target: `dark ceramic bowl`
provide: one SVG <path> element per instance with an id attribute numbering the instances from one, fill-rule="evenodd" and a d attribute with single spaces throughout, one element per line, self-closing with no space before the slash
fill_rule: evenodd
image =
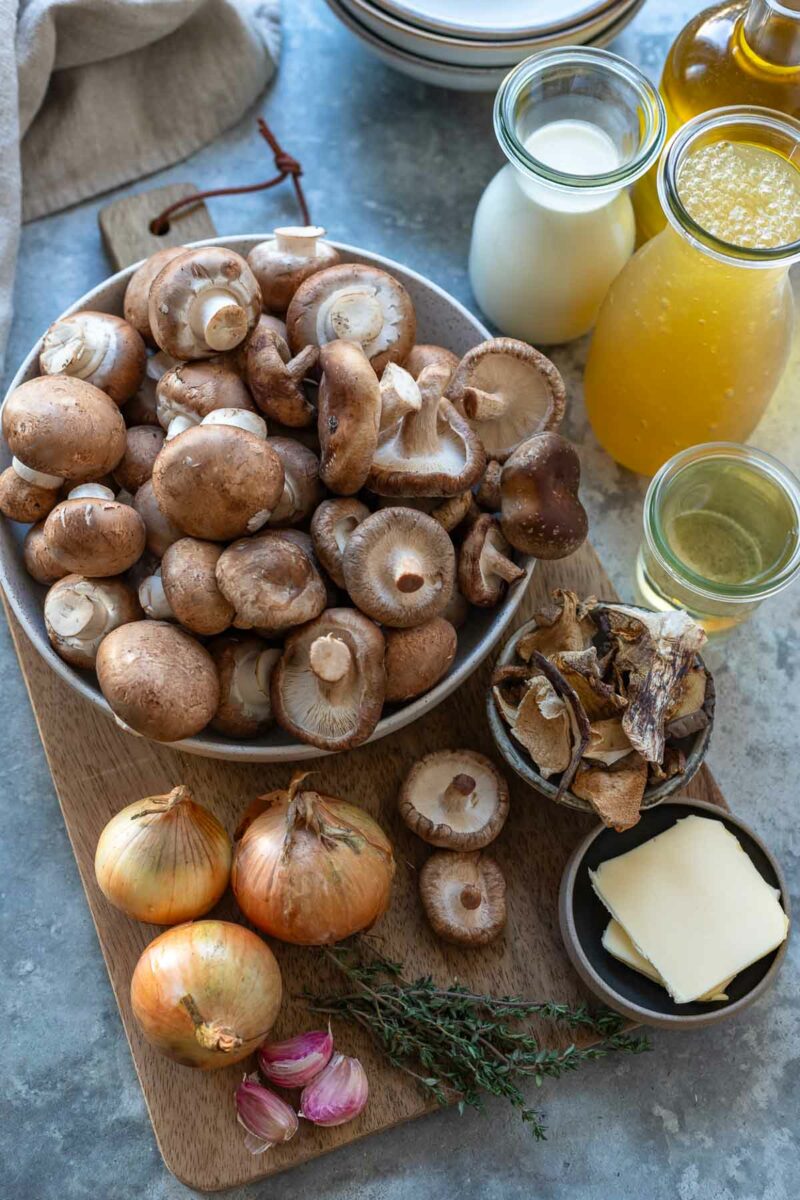
<path id="1" fill-rule="evenodd" d="M 781 903 L 788 917 L 791 911 L 785 881 L 778 863 L 757 835 L 740 819 L 714 805 L 698 800 L 674 799 L 645 814 L 637 825 L 621 834 L 600 825 L 578 845 L 567 864 L 560 884 L 559 913 L 561 933 L 569 958 L 584 983 L 605 1004 L 635 1022 L 668 1029 L 691 1029 L 712 1025 L 736 1015 L 762 996 L 774 982 L 787 950 L 788 936 L 776 950 L 738 974 L 727 987 L 728 1001 L 676 1004 L 663 987 L 615 959 L 602 945 L 602 936 L 610 918 L 608 911 L 592 888 L 589 873 L 605 860 L 629 851 L 672 826 L 678 819 L 693 814 L 718 819 L 732 832 L 767 883 L 779 890 Z"/>
<path id="2" fill-rule="evenodd" d="M 584 813 L 595 813 L 591 804 L 568 789 L 556 800 L 558 788 L 558 775 L 545 780 L 523 747 L 512 738 L 508 728 L 497 710 L 490 686 L 487 698 L 487 710 L 488 722 L 497 748 L 507 763 L 521 779 L 543 795 L 563 805 Z M 658 804 L 683 789 L 697 773 L 707 753 L 714 721 L 715 693 L 713 676 L 704 661 L 698 655 L 698 662 L 705 667 L 708 678 L 705 707 L 709 720 L 705 728 L 690 736 L 671 743 L 683 750 L 686 760 L 685 773 L 646 787 L 641 806 L 643 810 Z M 495 663 L 496 667 L 516 663 L 516 646 L 520 639 L 537 626 L 533 620 L 521 626 L 504 645 Z"/>

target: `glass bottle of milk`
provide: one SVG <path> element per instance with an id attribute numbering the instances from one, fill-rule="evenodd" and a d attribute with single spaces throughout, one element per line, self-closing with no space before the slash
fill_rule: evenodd
<path id="1" fill-rule="evenodd" d="M 663 104 L 656 89 L 627 61 L 602 49 L 570 48 L 540 52 L 521 63 L 503 81 L 494 105 L 494 129 L 508 162 L 486 187 L 475 214 L 468 268 L 474 295 L 482 311 L 504 333 L 539 345 L 566 342 L 590 331 L 608 287 L 634 251 L 635 223 L 627 188 L 655 162 L 663 145 L 666 125 Z"/>

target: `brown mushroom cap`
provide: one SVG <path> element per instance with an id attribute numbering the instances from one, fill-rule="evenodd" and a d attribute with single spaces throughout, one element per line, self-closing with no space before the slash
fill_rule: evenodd
<path id="1" fill-rule="evenodd" d="M 509 543 L 518 550 L 542 559 L 559 559 L 572 553 L 585 541 L 588 530 L 588 517 L 579 499 L 580 462 L 576 449 L 565 439 L 556 433 L 541 433 L 523 443 L 506 462 L 501 477 L 501 521 L 502 531 Z"/>
<path id="2" fill-rule="evenodd" d="M 148 354 L 144 378 L 136 393 L 124 406 L 123 413 L 126 424 L 130 427 L 145 425 L 159 426 L 156 390 L 158 382 L 166 372 L 179 362 L 162 351 Z"/>
<path id="3" fill-rule="evenodd" d="M 339 262 L 339 251 L 324 239 L 325 229 L 316 226 L 276 227 L 273 236 L 256 245 L 247 256 L 247 260 L 259 284 L 264 308 L 274 314 L 284 315 L 298 286 L 316 272 Z"/>
<path id="4" fill-rule="evenodd" d="M 322 501 L 315 510 L 311 521 L 310 530 L 315 551 L 323 567 L 339 587 L 345 587 L 342 561 L 344 550 L 350 535 L 357 526 L 371 514 L 369 508 L 360 501 L 352 498 L 336 498 Z"/>
<path id="5" fill-rule="evenodd" d="M 461 545 L 458 562 L 458 585 L 461 592 L 471 604 L 481 607 L 492 607 L 500 601 L 508 585 L 524 577 L 525 571 L 514 563 L 511 557 L 511 549 L 502 532 L 498 521 L 491 514 L 482 514 L 474 523 Z"/>
<path id="6" fill-rule="evenodd" d="M 235 609 L 234 626 L 243 629 L 255 628 L 270 633 L 277 633 L 312 619 L 323 611 L 326 601 L 325 586 L 307 554 L 281 533 L 272 531 L 236 541 L 226 548 L 217 563 L 216 574 L 220 589 Z"/>
<path id="7" fill-rule="evenodd" d="M 59 487 L 40 487 L 24 478 L 11 465 L 0 474 L 0 511 L 10 520 L 25 524 L 31 524 L 44 519 L 55 506 L 59 498 Z"/>
<path id="8" fill-rule="evenodd" d="M 47 635 L 52 646 L 63 660 L 80 669 L 93 669 L 101 641 L 112 630 L 126 623 L 139 620 L 143 616 L 133 588 L 121 578 L 99 578 L 91 579 L 71 573 L 53 584 L 45 597 L 43 613 Z"/>
<path id="9" fill-rule="evenodd" d="M 459 363 L 458 356 L 448 349 L 434 344 L 416 344 L 412 348 L 403 364 L 406 369 L 416 380 L 426 367 L 433 365 L 442 366 L 449 370 L 450 374 L 454 373 Z"/>
<path id="10" fill-rule="evenodd" d="M 66 568 L 62 568 L 52 557 L 47 547 L 44 535 L 44 520 L 32 526 L 27 532 L 23 544 L 23 557 L 25 566 L 28 572 L 36 582 L 48 587 L 59 579 L 64 577 L 68 572 Z"/>
<path id="11" fill-rule="evenodd" d="M 146 348 L 141 336 L 128 322 L 117 316 L 105 312 L 81 311 L 62 318 L 49 327 L 43 338 L 39 364 L 42 375 L 66 375 L 84 380 L 94 385 L 120 405 L 132 398 L 144 379 L 146 364 Z"/>
<path id="12" fill-rule="evenodd" d="M 188 429 L 165 444 L 154 466 L 152 481 L 156 500 L 167 518 L 191 536 L 203 539 L 223 541 L 238 537 L 261 527 L 281 497 L 284 479 L 280 458 L 265 440 L 246 430 L 230 424 L 203 424 Z"/>
<path id="13" fill-rule="evenodd" d="M 346 588 L 354 604 L 374 620 L 391 627 L 404 628 L 419 624 L 440 614 L 450 600 L 455 574 L 455 553 L 452 542 L 442 527 L 426 514 L 404 508 L 390 508 L 373 513 L 351 532 L 343 554 L 343 570 Z"/>
<path id="14" fill-rule="evenodd" d="M 339 601 L 339 596 L 336 586 L 322 565 L 316 553 L 313 541 L 309 533 L 303 530 L 291 528 L 273 530 L 276 534 L 291 542 L 303 551 L 322 580 L 326 593 L 326 608 L 336 607 Z"/>
<path id="15" fill-rule="evenodd" d="M 156 345 L 150 326 L 148 305 L 149 293 L 152 282 L 166 264 L 184 253 L 185 247 L 166 247 L 157 251 L 143 262 L 131 277 L 126 288 L 123 304 L 123 312 L 125 319 L 149 345 Z"/>
<path id="16" fill-rule="evenodd" d="M 316 366 L 320 353 L 316 346 L 307 346 L 293 358 L 284 337 L 275 330 L 272 317 L 262 315 L 246 346 L 244 354 L 245 373 L 252 396 L 260 410 L 273 419 L 291 428 L 305 428 L 314 423 L 315 408 L 307 399 L 303 385 L 304 380 Z"/>
<path id="17" fill-rule="evenodd" d="M 49 553 L 58 564 L 72 572 L 92 578 L 117 575 L 125 571 L 135 563 L 145 549 L 146 532 L 143 520 L 132 507 L 115 501 L 110 490 L 98 487 L 98 495 L 75 495 L 74 492 L 54 508 L 45 521 L 44 536 Z"/>
<path id="18" fill-rule="evenodd" d="M 148 424 L 129 428 L 126 435 L 126 447 L 124 455 L 113 471 L 113 477 L 119 487 L 133 494 L 152 476 L 153 465 L 164 442 L 165 433 L 160 427 Z"/>
<path id="19" fill-rule="evenodd" d="M 220 702 L 211 724 L 212 728 L 225 735 L 236 738 L 248 738 L 258 736 L 274 723 L 270 695 L 270 680 L 272 672 L 281 654 L 280 649 L 268 646 L 258 637 L 232 633 L 226 633 L 209 642 L 208 649 L 217 668 L 220 682 Z"/>
<path id="20" fill-rule="evenodd" d="M 288 635 L 283 654 L 272 675 L 271 691 L 273 711 L 280 726 L 305 742 L 327 750 L 349 749 L 368 740 L 380 718 L 384 696 L 384 638 L 372 621 L 352 609 L 333 608 L 325 611 L 315 620 Z"/>
<path id="21" fill-rule="evenodd" d="M 152 282 L 149 293 L 148 312 L 151 330 L 158 345 L 176 358 L 185 359 L 206 358 L 231 349 L 240 344 L 255 325 L 261 312 L 261 297 L 257 282 L 245 259 L 234 251 L 218 246 L 205 246 L 187 250 L 165 264 Z"/>
<path id="22" fill-rule="evenodd" d="M 423 840 L 434 846 L 464 851 L 483 849 L 498 836 L 507 818 L 509 805 L 509 794 L 507 782 L 488 758 L 472 750 L 459 749 L 435 752 L 427 755 L 416 763 L 404 780 L 399 796 L 399 812 L 406 825 Z"/>
<path id="23" fill-rule="evenodd" d="M 134 494 L 133 507 L 143 520 L 146 531 L 146 549 L 157 558 L 161 558 L 171 544 L 185 536 L 183 531 L 164 514 L 159 505 L 153 489 L 152 479 L 148 479 Z"/>
<path id="24" fill-rule="evenodd" d="M 435 933 L 446 941 L 466 946 L 484 945 L 496 939 L 505 927 L 507 919 L 505 879 L 496 861 L 482 852 L 462 853 L 439 851 L 431 855 L 421 869 L 419 880 L 420 894 L 427 917 Z"/>
<path id="25" fill-rule="evenodd" d="M 286 321 L 290 345 L 294 354 L 309 345 L 322 346 L 337 339 L 342 339 L 360 344 L 378 375 L 389 361 L 402 363 L 413 345 L 416 331 L 416 320 L 411 299 L 403 285 L 391 275 L 376 267 L 350 263 L 343 263 L 317 272 L 303 282 L 295 292 L 286 315 Z"/>
<path id="26" fill-rule="evenodd" d="M 366 485 L 379 496 L 454 496 L 462 494 L 480 478 L 485 466 L 485 454 L 479 439 L 466 420 L 441 394 L 447 379 L 447 369 L 434 365 L 424 369 L 417 382 L 421 396 L 421 405 L 418 411 L 411 410 L 397 423 L 380 433 Z"/>
<path id="27" fill-rule="evenodd" d="M 183 537 L 168 547 L 161 561 L 161 580 L 168 604 L 176 619 L 190 631 L 199 635 L 219 634 L 232 624 L 235 609 L 219 590 L 216 578 L 216 567 L 223 548 L 216 543 Z"/>
<path id="28" fill-rule="evenodd" d="M 447 532 L 451 532 L 461 524 L 473 509 L 472 491 L 468 490 L 459 495 L 450 497 L 378 497 L 378 508 L 403 507 L 412 508 L 426 513 L 439 523 Z"/>
<path id="29" fill-rule="evenodd" d="M 550 360 L 526 343 L 510 338 L 493 338 L 471 349 L 462 359 L 446 390 L 446 395 L 471 422 L 490 457 L 502 462 L 509 456 L 519 443 L 537 432 L 557 430 L 563 417 L 566 401 L 565 387 L 560 373 Z"/>
<path id="30" fill-rule="evenodd" d="M 484 474 L 475 493 L 476 502 L 481 508 L 492 513 L 500 512 L 501 503 L 500 482 L 502 470 L 502 465 L 495 460 L 490 460 L 487 464 Z"/>
<path id="31" fill-rule="evenodd" d="M 445 619 L 457 630 L 460 630 L 466 622 L 469 616 L 469 604 L 457 587 L 454 587 L 451 597 L 441 615 Z"/>
<path id="32" fill-rule="evenodd" d="M 210 655 L 193 637 L 176 626 L 163 622 L 144 620 L 124 625 L 108 634 L 101 643 L 96 662 L 98 681 L 104 697 L 117 717 L 133 731 L 160 742 L 174 742 L 197 734 L 210 722 L 219 704 L 219 683 L 215 666 Z"/>
<path id="33" fill-rule="evenodd" d="M 72 481 L 101 477 L 114 469 L 125 451 L 125 422 L 115 403 L 94 385 L 71 376 L 40 376 L 22 384 L 9 395 L 2 410 L 2 430 L 12 454 L 31 469 Z"/>
<path id="34" fill-rule="evenodd" d="M 269 527 L 281 527 L 301 523 L 309 517 L 319 503 L 323 493 L 319 477 L 319 459 L 312 451 L 293 439 L 282 437 L 271 437 L 266 442 L 280 458 L 284 471 L 284 484 L 283 491 L 268 520 Z"/>
<path id="35" fill-rule="evenodd" d="M 367 480 L 377 444 L 380 415 L 380 391 L 378 378 L 363 351 L 355 342 L 334 341 L 323 346 L 320 355 L 322 374 L 318 396 L 318 431 L 321 449 L 320 477 L 330 490 L 342 495 L 350 495 L 358 491 Z"/>
<path id="36" fill-rule="evenodd" d="M 455 658 L 457 647 L 457 636 L 454 627 L 445 619 L 437 617 L 420 625 L 405 629 L 388 629 L 385 634 L 386 648 L 385 662 L 386 684 L 385 702 L 403 702 L 429 691 L 447 674 Z"/>
<path id="37" fill-rule="evenodd" d="M 162 375 L 156 386 L 156 412 L 161 427 L 169 431 L 173 422 L 178 422 L 169 435 L 173 436 L 191 424 L 199 424 L 209 413 L 221 409 L 236 409 L 253 410 L 254 406 L 247 388 L 240 377 L 223 358 L 177 364 Z"/>

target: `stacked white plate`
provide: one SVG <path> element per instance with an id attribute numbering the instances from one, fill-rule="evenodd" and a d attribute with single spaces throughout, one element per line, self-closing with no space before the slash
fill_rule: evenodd
<path id="1" fill-rule="evenodd" d="M 645 0 L 326 0 L 333 13 L 386 64 L 411 77 L 435 85 L 473 91 L 494 91 L 510 69 L 534 52 L 562 45 L 606 45 L 630 22 Z"/>

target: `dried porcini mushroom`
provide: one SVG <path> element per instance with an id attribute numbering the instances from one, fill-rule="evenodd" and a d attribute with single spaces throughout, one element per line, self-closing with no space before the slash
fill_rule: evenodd
<path id="1" fill-rule="evenodd" d="M 275 228 L 273 236 L 257 244 L 247 256 L 247 261 L 259 284 L 264 309 L 271 313 L 284 315 L 299 285 L 319 270 L 336 264 L 339 260 L 339 254 L 335 247 L 324 240 L 325 232 L 324 228 L 308 225 Z"/>
<path id="2" fill-rule="evenodd" d="M 702 665 L 695 664 L 683 677 L 677 697 L 669 707 L 665 715 L 665 735 L 678 739 L 691 735 L 708 726 L 709 716 L 706 710 L 707 695 L 713 684 Z"/>
<path id="3" fill-rule="evenodd" d="M 471 422 L 490 457 L 503 463 L 520 443 L 540 432 L 557 430 L 565 411 L 566 395 L 563 379 L 554 364 L 542 354 L 526 343 L 507 337 L 498 337 L 471 348 L 461 360 L 447 387 L 446 395 Z"/>
<path id="4" fill-rule="evenodd" d="M 42 375 L 65 375 L 82 379 L 92 384 L 120 405 L 132 398 L 143 381 L 146 364 L 146 348 L 141 336 L 126 320 L 112 314 L 86 310 L 63 317 L 50 326 L 43 338 L 39 364 Z"/>
<path id="5" fill-rule="evenodd" d="M 541 674 L 530 679 L 527 689 L 514 709 L 506 700 L 503 711 L 509 721 L 512 735 L 529 753 L 536 763 L 544 779 L 567 770 L 570 764 L 572 752 L 571 728 L 568 709 L 563 699 L 557 695 L 551 683 Z"/>
<path id="6" fill-rule="evenodd" d="M 535 615 L 536 628 L 523 636 L 517 643 L 516 652 L 523 661 L 528 662 L 532 651 L 536 650 L 548 657 L 558 652 L 583 650 L 590 646 L 597 629 L 588 614 L 588 608 L 595 602 L 593 598 L 583 604 L 574 592 L 559 589 L 553 592 L 554 603 L 550 608 Z"/>
<path id="7" fill-rule="evenodd" d="M 200 246 L 190 249 L 167 261 L 151 283 L 148 299 L 148 317 L 153 338 L 161 349 L 178 359 L 201 359 L 234 349 L 255 326 L 261 311 L 261 296 L 257 281 L 246 261 L 237 253 L 222 246 Z"/>
<path id="8" fill-rule="evenodd" d="M 349 341 L 334 341 L 322 347 L 320 354 L 321 378 L 318 396 L 318 432 L 321 449 L 320 478 L 330 490 L 342 495 L 351 495 L 360 490 L 367 480 L 377 444 L 380 415 L 380 391 L 378 378 L 360 346 Z"/>
<path id="9" fill-rule="evenodd" d="M 588 801 L 605 823 L 619 832 L 632 827 L 638 822 L 648 775 L 647 763 L 640 755 L 632 753 L 610 767 L 592 766 L 581 766 L 572 782 L 572 791 L 577 796 Z"/>
<path id="10" fill-rule="evenodd" d="M 631 754 L 632 746 L 622 726 L 622 720 L 619 716 L 593 721 L 590 726 L 590 740 L 584 752 L 584 758 L 609 766 Z"/>
<path id="11" fill-rule="evenodd" d="M 525 571 L 512 561 L 510 547 L 503 535 L 498 521 L 490 514 L 482 514 L 474 523 L 461 545 L 458 563 L 458 587 L 469 602 L 480 607 L 492 607 L 500 602 L 508 585 L 524 577 Z"/>
<path id="12" fill-rule="evenodd" d="M 585 541 L 588 530 L 588 517 L 579 499 L 580 462 L 575 448 L 559 434 L 549 432 L 537 434 L 520 445 L 507 460 L 501 473 L 501 522 L 504 535 L 513 547 L 541 559 L 558 559 L 572 554 Z"/>
<path id="13" fill-rule="evenodd" d="M 307 346 L 293 358 L 285 339 L 273 326 L 269 317 L 262 315 L 244 350 L 244 368 L 248 386 L 259 409 L 269 417 L 290 428 L 304 428 L 312 425 L 316 414 L 304 391 L 303 382 L 317 365 L 320 353 L 316 346 Z"/>
<path id="14" fill-rule="evenodd" d="M 423 840 L 436 847 L 465 851 L 482 849 L 498 836 L 508 816 L 509 796 L 507 783 L 491 761 L 483 755 L 466 748 L 430 753 L 416 763 L 404 780 L 398 798 L 399 812 L 406 825 Z"/>
<path id="15" fill-rule="evenodd" d="M 465 946 L 485 945 L 498 937 L 506 926 L 507 916 L 505 879 L 496 861 L 484 852 L 459 853 L 448 851 L 437 851 L 423 864 L 419 879 L 420 896 L 429 922 L 435 933 L 446 941 Z"/>
<path id="16" fill-rule="evenodd" d="M 370 515 L 370 510 L 359 500 L 348 498 L 337 498 L 322 501 L 316 509 L 311 520 L 310 531 L 315 551 L 323 567 L 339 587 L 345 586 L 342 562 L 344 551 L 350 535 L 357 526 Z"/>
<path id="17" fill-rule="evenodd" d="M 604 681 L 602 677 L 596 647 L 592 645 L 583 650 L 563 651 L 548 656 L 577 694 L 582 706 L 590 721 L 601 721 L 612 717 L 626 708 L 626 698 L 615 691 L 614 687 Z"/>

